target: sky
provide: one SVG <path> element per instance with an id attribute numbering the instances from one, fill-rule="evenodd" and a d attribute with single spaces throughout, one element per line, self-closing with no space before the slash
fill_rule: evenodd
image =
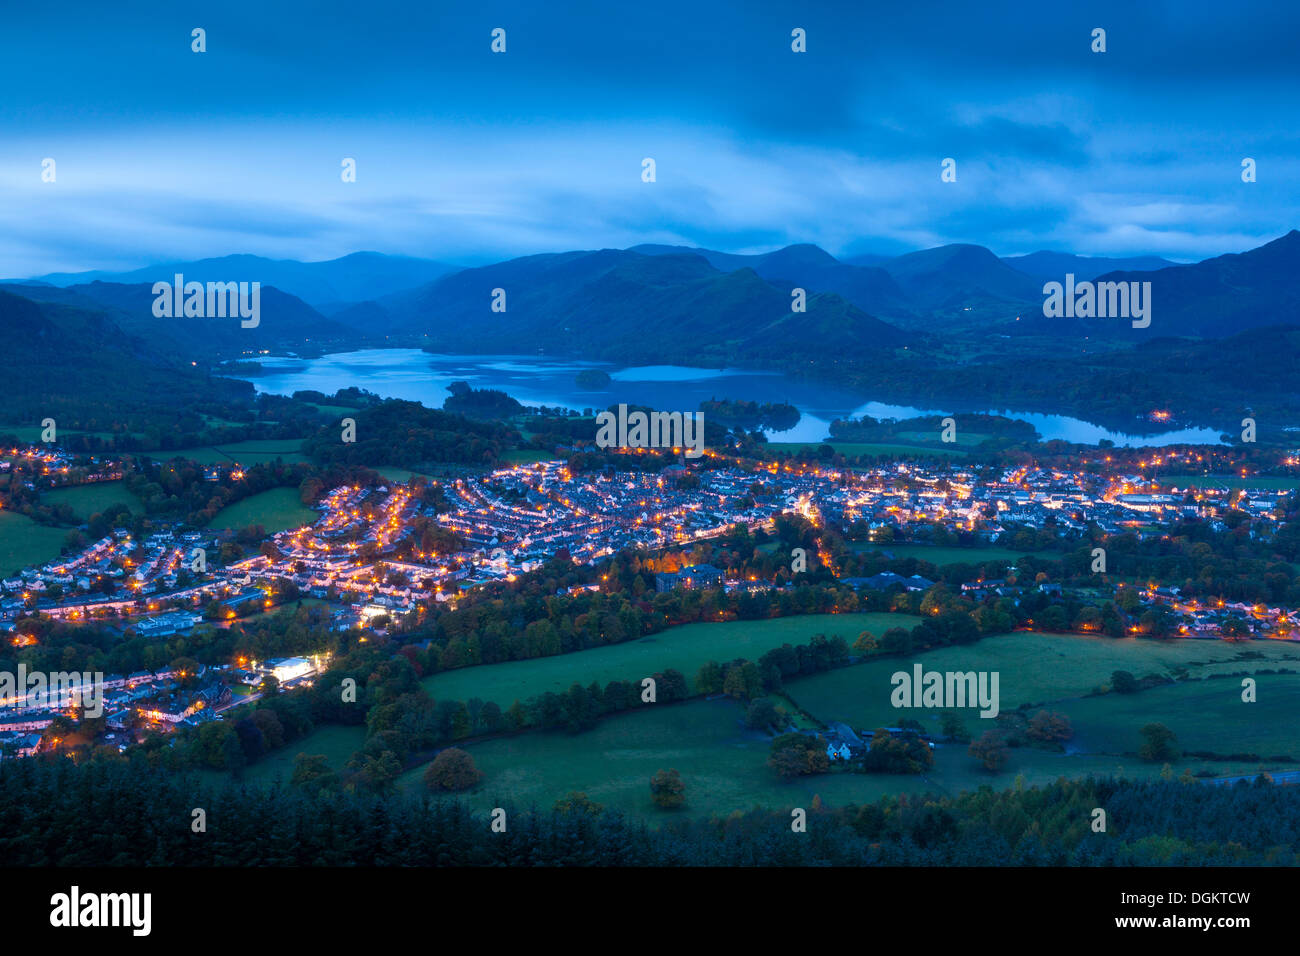
<path id="1" fill-rule="evenodd" d="M 954 242 L 978 243 L 1003 256 L 1049 249 L 1092 255 L 1160 255 L 1182 262 L 1253 248 L 1300 225 L 1300 4 L 1200 2 L 1041 3 L 713 2 L 335 2 L 73 2 L 13 5 L 0 18 L 0 276 L 118 268 L 238 253 L 316 261 L 368 249 L 471 265 L 517 255 L 660 242 L 752 253 L 809 241 L 838 256 L 899 253 Z M 490 51 L 494 28 L 506 30 L 506 53 Z M 956 182 L 941 182 L 943 159 L 956 159 Z M 1257 182 L 1241 182 L 1245 157 L 1256 160 Z M 194 28 L 206 30 L 206 53 L 191 51 Z M 806 53 L 791 51 L 794 28 L 806 30 Z M 1106 29 L 1106 53 L 1092 52 L 1094 28 Z M 340 178 L 344 158 L 356 160 L 356 182 Z M 642 182 L 642 160 L 655 159 L 655 182 Z M 54 182 L 41 181 L 45 159 L 54 159 Z"/>

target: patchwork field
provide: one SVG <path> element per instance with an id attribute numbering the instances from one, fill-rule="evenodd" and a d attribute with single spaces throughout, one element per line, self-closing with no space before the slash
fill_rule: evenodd
<path id="1" fill-rule="evenodd" d="M 514 702 L 552 691 L 565 692 L 576 682 L 586 685 L 594 680 L 603 685 L 611 680 L 634 680 L 671 667 L 680 671 L 692 682 L 698 669 L 710 660 L 729 661 L 739 657 L 755 660 L 764 653 L 783 644 L 804 644 L 815 634 L 840 635 L 851 644 L 864 629 L 878 636 L 892 626 L 911 627 L 920 621 L 914 616 L 871 612 L 867 614 L 810 615 L 760 621 L 693 624 L 675 628 L 634 641 L 564 655 L 447 671 L 424 679 L 424 687 L 436 699 L 496 701 L 504 710 Z"/>
<path id="2" fill-rule="evenodd" d="M 1207 641 L 1163 642 L 1017 633 L 919 655 L 905 662 L 888 657 L 787 683 L 788 696 L 820 719 L 845 719 L 858 728 L 896 724 L 902 713 L 938 730 L 938 713 L 896 710 L 889 703 L 889 675 L 918 661 L 931 670 L 999 670 L 1004 712 L 1024 701 L 1045 702 L 1070 717 L 1076 733 L 1064 753 L 1024 747 L 1010 749 L 1006 766 L 994 773 L 981 768 L 961 743 L 937 744 L 933 769 L 919 776 L 835 772 L 791 781 L 780 780 L 766 765 L 771 736 L 744 728 L 743 705 L 726 698 L 647 707 L 605 718 L 594 729 L 580 734 L 534 732 L 462 743 L 485 776 L 481 784 L 462 798 L 480 812 L 508 804 L 544 808 L 578 790 L 604 806 L 660 823 L 677 815 L 652 806 L 648 783 L 658 769 L 678 769 L 686 786 L 686 815 L 707 816 L 762 806 L 779 809 L 809 805 L 815 794 L 832 807 L 902 793 L 957 793 L 987 785 L 1004 789 L 1020 779 L 1029 786 L 1093 774 L 1146 778 L 1161 774 L 1162 766 L 1137 758 L 1140 726 L 1157 720 L 1172 728 L 1182 749 L 1257 755 L 1262 759 L 1209 760 L 1185 756 L 1172 764 L 1172 771 L 1226 775 L 1296 767 L 1273 757 L 1300 757 L 1300 732 L 1292 718 L 1300 709 L 1300 675 L 1258 675 L 1258 704 L 1242 704 L 1237 679 L 1191 680 L 1130 695 L 1079 696 L 1107 680 L 1113 670 L 1204 677 L 1216 673 L 1300 667 L 1300 647 L 1271 641 L 1236 645 Z M 672 629 L 647 645 L 641 642 L 516 664 L 471 668 L 432 677 L 424 682 L 436 698 L 496 700 L 504 705 L 550 689 L 626 676 L 625 662 L 638 674 L 673 665 L 692 675 L 699 661 L 757 655 L 756 648 L 804 640 L 813 633 L 882 632 L 902 615 L 824 615 L 747 624 L 705 624 Z M 364 729 L 326 727 L 248 769 L 248 780 L 263 784 L 288 780 L 296 753 L 324 753 L 337 770 L 364 743 Z M 407 771 L 398 782 L 402 791 L 419 792 L 427 763 Z M 965 723 L 976 734 L 985 723 L 972 710 Z M 607 652 L 635 650 L 619 662 Z M 667 654 L 651 665 L 644 654 Z"/>
<path id="3" fill-rule="evenodd" d="M 263 525 L 269 534 L 315 522 L 319 516 L 317 512 L 302 505 L 298 491 L 293 488 L 275 488 L 246 498 L 220 511 L 210 523 L 210 527 L 217 529 L 237 529 L 259 524 Z"/>
<path id="4" fill-rule="evenodd" d="M 0 510 L 0 575 L 9 576 L 27 566 L 47 563 L 58 556 L 68 530 L 40 525 L 24 515 Z"/>
<path id="5" fill-rule="evenodd" d="M 234 463 L 247 467 L 257 464 L 271 462 L 278 458 L 288 463 L 307 462 L 308 458 L 301 453 L 302 440 L 288 439 L 272 439 L 268 440 L 253 440 L 217 446 L 201 446 L 170 451 L 151 453 L 151 457 L 164 460 L 179 456 L 205 465 Z"/>
<path id="6" fill-rule="evenodd" d="M 938 726 L 939 718 L 935 711 L 895 709 L 890 701 L 892 674 L 920 663 L 928 671 L 998 671 L 1001 711 L 1006 712 L 1026 703 L 1032 705 L 1077 698 L 1108 682 L 1114 670 L 1125 670 L 1140 678 L 1150 674 L 1173 676 L 1185 670 L 1189 677 L 1287 667 L 1300 670 L 1300 644 L 1258 641 L 1238 645 L 1204 640 L 1158 641 L 1018 632 L 984 639 L 973 644 L 944 648 L 904 658 L 887 657 L 791 681 L 786 688 L 789 697 L 822 721 L 841 720 L 862 729 L 893 725 L 905 716 Z M 971 726 L 979 721 L 972 710 Z M 1112 699 L 1134 699 L 1115 694 Z"/>
<path id="7" fill-rule="evenodd" d="M 135 513 L 141 513 L 143 509 L 138 498 L 129 492 L 123 482 L 118 481 L 100 482 L 45 492 L 41 497 L 41 503 L 52 505 L 66 504 L 83 521 L 111 506 L 121 504 L 125 505 Z"/>
<path id="8" fill-rule="evenodd" d="M 722 815 L 759 806 L 779 809 L 808 806 L 815 794 L 830 806 L 871 801 L 890 794 L 928 792 L 954 794 L 987 784 L 999 790 L 1011 786 L 1020 775 L 1030 787 L 1060 778 L 1114 773 L 1136 778 L 1154 777 L 1162 768 L 1130 757 L 1080 756 L 1014 749 L 1006 766 L 997 773 L 984 770 L 967 754 L 965 745 L 940 745 L 935 752 L 935 768 L 923 776 L 833 773 L 782 782 L 766 765 L 771 738 L 744 728 L 742 707 L 733 701 L 718 698 L 644 709 L 605 719 L 593 730 L 578 735 L 532 733 L 463 745 L 484 775 L 481 785 L 461 797 L 479 812 L 508 803 L 545 809 L 571 791 L 583 792 L 602 805 L 657 822 L 672 819 L 679 812 L 694 816 Z M 652 805 L 648 781 L 658 769 L 677 769 L 685 784 L 686 807 L 681 811 L 663 811 Z M 1178 761 L 1176 771 L 1210 766 L 1215 773 L 1254 772 L 1258 764 Z M 427 764 L 403 774 L 398 786 L 408 792 L 420 790 Z"/>

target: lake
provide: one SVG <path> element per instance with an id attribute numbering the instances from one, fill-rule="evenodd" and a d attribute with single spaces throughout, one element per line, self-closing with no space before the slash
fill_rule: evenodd
<path id="1" fill-rule="evenodd" d="M 803 415 L 794 429 L 767 432 L 772 441 L 818 442 L 827 438 L 831 420 L 857 417 L 896 418 L 952 414 L 952 409 L 925 409 L 876 401 L 860 392 L 834 385 L 792 379 L 779 372 L 663 366 L 618 367 L 607 363 L 513 355 L 451 355 L 396 348 L 327 354 L 318 358 L 269 357 L 261 361 L 265 373 L 253 379 L 256 390 L 286 395 L 298 390 L 316 390 L 329 395 L 344 387 L 359 387 L 384 397 L 418 401 L 430 408 L 441 408 L 451 381 L 464 380 L 474 387 L 500 389 L 526 405 L 599 409 L 622 402 L 670 410 L 692 411 L 707 398 L 792 403 Z M 1002 410 L 988 410 L 1031 423 L 1045 440 L 1062 440 L 1089 445 L 1108 438 L 1117 445 L 1152 447 L 1183 443 L 1219 444 L 1219 434 L 1212 428 L 1185 428 L 1152 435 L 1127 435 L 1069 416 Z M 578 388 L 574 378 L 581 370 L 594 368 L 606 371 L 613 381 L 602 391 Z"/>

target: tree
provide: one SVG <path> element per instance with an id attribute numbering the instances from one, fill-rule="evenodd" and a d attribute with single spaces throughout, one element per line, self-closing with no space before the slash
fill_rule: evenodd
<path id="1" fill-rule="evenodd" d="M 967 752 L 981 762 L 985 769 L 992 771 L 997 771 L 1005 765 L 1007 758 L 1007 748 L 1002 736 L 995 731 L 991 730 L 985 732 L 971 744 Z"/>
<path id="2" fill-rule="evenodd" d="M 290 782 L 292 786 L 300 788 L 310 793 L 337 789 L 340 777 L 330 768 L 326 755 L 310 755 L 300 752 L 295 758 L 293 773 Z"/>
<path id="3" fill-rule="evenodd" d="M 946 738 L 960 742 L 969 741 L 970 737 L 965 725 L 965 721 L 961 714 L 953 709 L 941 713 L 941 731 Z"/>
<path id="4" fill-rule="evenodd" d="M 1026 733 L 1031 738 L 1044 743 L 1061 743 L 1073 737 L 1073 729 L 1068 717 L 1060 713 L 1041 710 L 1030 720 Z"/>
<path id="5" fill-rule="evenodd" d="M 880 645 L 876 637 L 869 632 L 864 630 L 858 636 L 851 647 L 853 651 L 860 654 L 867 654 L 877 649 Z"/>
<path id="6" fill-rule="evenodd" d="M 560 813 L 576 813 L 592 816 L 599 815 L 605 808 L 601 805 L 591 800 L 585 792 L 578 792 L 570 791 L 565 797 L 556 801 L 553 806 L 553 810 Z"/>
<path id="7" fill-rule="evenodd" d="M 921 773 L 933 766 L 933 753 L 928 744 L 914 732 L 903 733 L 896 737 L 883 727 L 874 732 L 862 769 L 865 772 L 905 773 Z"/>
<path id="8" fill-rule="evenodd" d="M 1141 759 L 1150 762 L 1169 762 L 1177 759 L 1180 755 L 1180 751 L 1176 744 L 1176 737 L 1168 727 L 1159 722 L 1152 722 L 1142 727 L 1140 731 L 1143 741 L 1138 752 Z"/>
<path id="9" fill-rule="evenodd" d="M 745 701 L 751 700 L 762 692 L 762 682 L 760 672 L 754 663 L 746 661 L 741 665 L 733 665 L 727 669 L 723 685 L 723 690 L 728 696 Z"/>
<path id="10" fill-rule="evenodd" d="M 788 733 L 777 737 L 772 742 L 767 763 L 778 775 L 786 779 L 825 772 L 829 769 L 829 759 L 826 753 L 826 741 L 819 736 L 813 736 L 797 733 Z"/>
<path id="11" fill-rule="evenodd" d="M 666 809 L 679 808 L 685 804 L 685 786 L 678 771 L 674 769 L 667 770 L 659 769 L 651 779 L 649 783 L 652 799 L 656 806 Z"/>
<path id="12" fill-rule="evenodd" d="M 891 628 L 886 630 L 882 636 L 880 643 L 881 650 L 887 653 L 905 655 L 912 652 L 914 644 L 911 633 L 902 628 Z"/>
<path id="13" fill-rule="evenodd" d="M 488 733 L 495 733 L 501 731 L 506 725 L 506 721 L 498 704 L 492 701 L 487 701 L 483 706 L 480 717 L 483 730 Z"/>
<path id="14" fill-rule="evenodd" d="M 1134 676 L 1130 672 L 1118 670 L 1111 674 L 1111 683 L 1112 689 L 1119 693 L 1125 694 L 1137 692 L 1140 688 L 1138 682 Z"/>
<path id="15" fill-rule="evenodd" d="M 723 676 L 721 667 L 717 661 L 709 661 L 699 669 L 695 681 L 697 690 L 703 694 L 710 694 L 719 692 L 723 685 Z"/>
<path id="16" fill-rule="evenodd" d="M 402 771 L 401 763 L 391 750 L 384 750 L 377 756 L 359 754 L 348 764 L 357 770 L 354 782 L 360 790 L 387 796 L 394 790 L 396 781 Z"/>
<path id="17" fill-rule="evenodd" d="M 454 792 L 466 790 L 474 786 L 482 779 L 483 775 L 477 768 L 470 754 L 458 748 L 447 748 L 440 752 L 426 771 L 423 778 L 426 788 L 432 791 L 443 791 Z"/>
<path id="18" fill-rule="evenodd" d="M 769 698 L 763 697 L 751 702 L 746 713 L 746 726 L 751 729 L 762 730 L 774 725 L 778 718 L 777 710 L 773 702 Z"/>

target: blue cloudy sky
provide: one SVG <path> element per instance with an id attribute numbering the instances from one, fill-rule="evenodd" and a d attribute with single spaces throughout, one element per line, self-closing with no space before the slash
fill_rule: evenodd
<path id="1" fill-rule="evenodd" d="M 1300 5 L 1205 2 L 837 3 L 683 0 L 555 3 L 226 0 L 222 4 L 179 2 L 20 4 L 4 11 L 0 62 L 0 276 L 134 266 L 239 252 L 318 260 L 369 248 L 464 263 L 544 251 L 675 241 L 741 252 L 814 241 L 835 254 L 906 251 L 951 242 L 976 242 L 1006 256 L 1047 248 L 1106 255 L 1154 253 L 1185 261 L 1251 248 L 1300 224 Z M 492 28 L 507 30 L 507 54 L 489 52 Z M 190 52 L 193 27 L 206 28 L 208 53 Z M 958 182 L 940 182 L 940 161 L 958 160 Z M 807 30 L 808 53 L 790 52 L 793 27 Z M 1092 28 L 1107 29 L 1107 53 L 1090 52 Z M 357 159 L 357 183 L 340 182 L 342 158 Z M 1257 159 L 1258 183 L 1241 183 L 1240 162 Z M 657 160 L 657 183 L 641 182 L 641 158 Z M 56 159 L 57 182 L 41 183 L 41 161 Z"/>

